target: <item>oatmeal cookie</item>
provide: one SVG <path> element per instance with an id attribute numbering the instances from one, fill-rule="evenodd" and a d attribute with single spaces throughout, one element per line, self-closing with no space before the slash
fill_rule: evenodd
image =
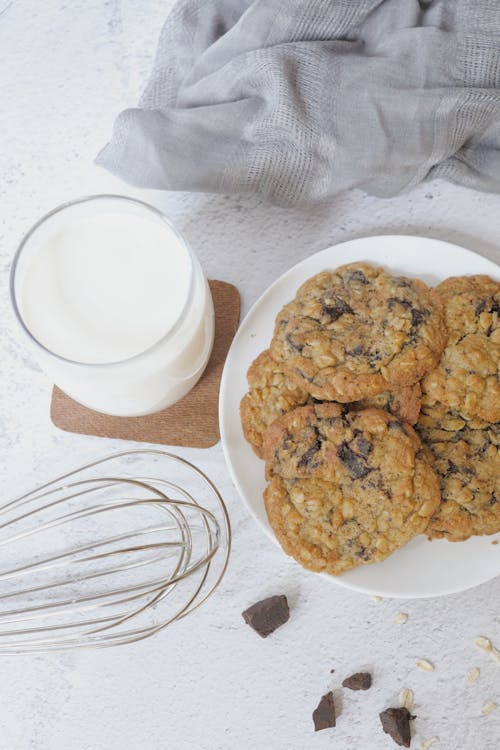
<path id="1" fill-rule="evenodd" d="M 431 516 L 435 513 L 440 499 L 438 479 L 433 469 L 430 453 L 421 443 L 413 428 L 384 411 L 375 408 L 353 413 L 335 402 L 301 407 L 274 421 L 267 431 L 265 440 L 266 474 L 270 483 L 264 494 L 269 521 L 283 549 L 307 568 L 336 575 L 358 565 L 382 560 L 417 534 L 424 532 Z"/>
<path id="2" fill-rule="evenodd" d="M 377 395 L 350 404 L 349 408 L 357 411 L 369 408 L 373 408 L 384 409 L 400 419 L 412 425 L 416 423 L 419 416 L 421 405 L 421 388 L 419 382 L 411 386 L 403 387 L 398 390 L 390 392 L 387 391 Z"/>
<path id="3" fill-rule="evenodd" d="M 476 418 L 495 423 L 500 421 L 500 384 L 499 380 L 500 358 L 500 283 L 486 276 L 466 276 L 447 279 L 435 289 L 435 293 L 443 302 L 448 341 L 437 367 L 424 378 L 422 386 L 427 401 L 443 404 L 468 420 Z"/>
<path id="4" fill-rule="evenodd" d="M 492 534 L 500 531 L 500 424 L 486 423 L 477 419 L 467 420 L 453 411 L 446 411 L 447 407 L 437 404 L 430 408 L 425 406 L 417 424 L 417 429 L 423 441 L 430 449 L 435 459 L 435 468 L 440 481 L 442 502 L 429 524 L 427 531 L 429 538 L 445 538 L 451 541 L 464 541 L 472 535 Z"/>
<path id="5" fill-rule="evenodd" d="M 282 366 L 274 361 L 267 350 L 259 355 L 250 366 L 247 375 L 249 391 L 242 400 L 240 406 L 240 415 L 244 436 L 259 457 L 263 457 L 262 451 L 264 434 L 269 424 L 277 418 L 297 407 L 305 404 L 310 398 L 308 393 L 295 383 L 284 370 Z"/>
<path id="6" fill-rule="evenodd" d="M 314 402 L 313 398 L 292 380 L 281 365 L 274 361 L 267 350 L 259 355 L 250 366 L 247 375 L 249 391 L 242 400 L 240 406 L 240 415 L 244 436 L 259 457 L 263 458 L 263 444 L 265 432 L 273 420 L 299 406 Z M 421 392 L 420 385 L 416 384 L 393 392 L 386 392 L 351 404 L 350 408 L 359 410 L 371 407 L 385 409 L 411 424 L 415 424 L 419 415 Z"/>
<path id="7" fill-rule="evenodd" d="M 465 427 L 473 429 L 480 429 L 489 425 L 488 421 L 475 417 L 470 419 L 463 415 L 459 410 L 451 409 L 443 403 L 436 402 L 429 398 L 429 394 L 424 394 L 421 399 L 421 410 L 418 417 L 417 426 L 419 430 L 424 429 L 433 429 L 437 428 L 449 431 L 458 431 Z"/>
<path id="8" fill-rule="evenodd" d="M 422 281 L 392 276 L 383 270 L 364 263 L 355 263 L 317 274 L 300 287 L 294 300 L 285 306 L 277 316 L 270 352 L 273 358 L 284 365 L 297 384 L 317 399 L 346 403 L 413 385 L 436 366 L 446 341 L 440 302 Z"/>

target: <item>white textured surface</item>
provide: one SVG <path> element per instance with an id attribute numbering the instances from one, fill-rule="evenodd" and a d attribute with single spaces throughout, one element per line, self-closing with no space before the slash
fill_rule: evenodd
<path id="1" fill-rule="evenodd" d="M 4 750 L 164 750 L 231 750 L 238 748 L 373 750 L 396 747 L 380 729 L 377 712 L 396 703 L 402 686 L 415 691 L 415 748 L 425 739 L 438 734 L 442 750 L 499 750 L 500 710 L 481 718 L 480 707 L 492 700 L 500 704 L 500 667 L 472 646 L 473 637 L 485 634 L 500 646 L 499 579 L 467 593 L 433 601 L 381 602 L 338 588 L 302 571 L 267 540 L 244 511 L 229 480 L 219 446 L 209 451 L 182 450 L 212 476 L 226 497 L 234 526 L 234 549 L 228 574 L 217 596 L 196 615 L 149 641 L 119 650 L 5 659 L 1 660 L 0 747 Z M 165 209 L 196 250 L 208 274 L 237 284 L 242 292 L 244 310 L 278 274 L 301 258 L 336 241 L 373 233 L 419 233 L 455 241 L 499 261 L 500 197 L 475 193 L 441 183 L 427 184 L 405 196 L 386 202 L 353 192 L 338 198 L 333 204 L 306 211 L 287 211 L 262 205 L 258 200 L 132 191 L 93 166 L 92 159 L 109 134 L 115 112 L 135 102 L 148 70 L 161 24 L 170 3 L 159 0 L 43 0 L 14 0 L 0 17 L 0 453 L 0 482 L 5 497 L 41 479 L 116 447 L 117 443 L 56 432 L 48 420 L 50 386 L 20 341 L 9 310 L 7 284 L 9 264 L 16 244 L 31 222 L 58 203 L 83 194 L 110 191 L 139 195 Z M 338 687 L 344 676 L 362 668 L 374 669 L 374 687 L 367 693 L 343 693 L 338 728 L 313 735 L 310 715 L 322 693 Z M 293 612 L 289 623 L 264 642 L 241 621 L 240 613 L 247 605 L 268 594 L 287 592 Z M 437 670 L 429 675 L 414 667 L 417 657 L 434 661 Z M 478 683 L 467 684 L 466 672 L 475 665 L 482 667 Z M 410 614 L 406 625 L 394 625 L 393 619 L 401 610 Z"/>

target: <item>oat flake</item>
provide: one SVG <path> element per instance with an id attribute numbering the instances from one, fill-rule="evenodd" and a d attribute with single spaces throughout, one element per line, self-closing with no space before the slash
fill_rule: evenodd
<path id="1" fill-rule="evenodd" d="M 412 690 L 408 688 L 405 688 L 401 690 L 399 697 L 400 707 L 408 709 L 406 710 L 411 711 L 413 705 L 414 695 Z"/>
<path id="2" fill-rule="evenodd" d="M 495 710 L 497 709 L 497 704 L 494 702 L 490 702 L 486 704 L 481 708 L 480 714 L 484 716 L 489 714 Z"/>
<path id="3" fill-rule="evenodd" d="M 474 667 L 469 670 L 467 674 L 467 681 L 470 683 L 475 683 L 478 679 L 480 674 L 480 670 L 478 667 Z"/>
<path id="4" fill-rule="evenodd" d="M 421 750 L 426 750 L 434 744 L 440 741 L 438 736 L 434 736 L 430 738 L 421 742 Z"/>
<path id="5" fill-rule="evenodd" d="M 394 618 L 393 622 L 396 624 L 403 624 L 407 622 L 408 618 L 408 614 L 406 613 L 401 612 Z"/>
<path id="6" fill-rule="evenodd" d="M 430 672 L 431 672 L 435 671 L 435 667 L 433 663 L 427 660 L 423 659 L 420 659 L 416 661 L 416 666 L 425 671 Z"/>

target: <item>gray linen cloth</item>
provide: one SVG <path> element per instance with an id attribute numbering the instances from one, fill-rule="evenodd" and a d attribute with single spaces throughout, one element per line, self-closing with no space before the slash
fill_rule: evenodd
<path id="1" fill-rule="evenodd" d="M 231 193 L 256 193 L 281 206 L 308 205 L 331 199 L 337 192 L 356 187 L 379 196 L 393 196 L 426 178 L 441 177 L 479 189 L 500 191 L 500 0 L 184 0 L 178 0 L 163 27 L 152 75 L 137 108 L 127 109 L 117 117 L 111 142 L 100 153 L 96 162 L 134 185 L 152 188 Z"/>

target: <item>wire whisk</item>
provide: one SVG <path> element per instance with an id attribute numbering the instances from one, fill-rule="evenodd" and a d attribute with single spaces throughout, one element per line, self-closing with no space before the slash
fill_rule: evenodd
<path id="1" fill-rule="evenodd" d="M 184 459 L 164 451 L 144 449 L 118 453 L 102 458 L 48 482 L 0 507 L 0 654 L 28 653 L 87 647 L 104 647 L 138 641 L 159 631 L 189 614 L 207 600 L 221 581 L 227 566 L 231 540 L 230 523 L 226 507 L 217 488 L 201 470 Z"/>

